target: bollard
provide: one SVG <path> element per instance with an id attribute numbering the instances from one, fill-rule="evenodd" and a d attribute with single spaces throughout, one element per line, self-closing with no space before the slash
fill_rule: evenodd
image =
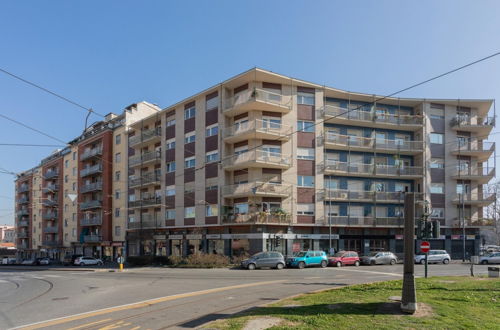
<path id="1" fill-rule="evenodd" d="M 123 271 L 124 265 L 123 267 L 123 263 L 121 263 L 119 264 L 120 270 L 121 271 Z"/>

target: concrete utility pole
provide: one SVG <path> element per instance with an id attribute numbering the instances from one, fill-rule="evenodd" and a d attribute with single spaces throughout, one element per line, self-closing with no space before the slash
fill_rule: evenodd
<path id="1" fill-rule="evenodd" d="M 416 291 L 414 273 L 414 252 L 415 244 L 414 240 L 415 224 L 415 200 L 414 193 L 405 193 L 404 212 L 405 225 L 404 226 L 404 273 L 402 293 L 401 308 L 402 312 L 412 314 L 417 310 Z"/>

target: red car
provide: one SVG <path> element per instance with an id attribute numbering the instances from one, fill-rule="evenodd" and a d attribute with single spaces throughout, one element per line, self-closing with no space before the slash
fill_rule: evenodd
<path id="1" fill-rule="evenodd" d="M 360 259 L 357 252 L 351 251 L 341 251 L 329 258 L 329 265 L 340 267 L 341 267 L 345 265 L 352 265 L 356 266 L 356 267 L 360 265 Z"/>

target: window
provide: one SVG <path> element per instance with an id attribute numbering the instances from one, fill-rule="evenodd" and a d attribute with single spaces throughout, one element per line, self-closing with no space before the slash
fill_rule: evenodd
<path id="1" fill-rule="evenodd" d="M 299 148 L 301 147 L 297 148 L 297 159 L 308 160 L 314 160 L 315 158 L 315 149 L 313 148 Z"/>
<path id="2" fill-rule="evenodd" d="M 461 195 L 468 194 L 470 191 L 470 186 L 469 184 L 459 183 L 456 187 L 456 193 Z"/>
<path id="3" fill-rule="evenodd" d="M 68 175 L 65 175 L 64 180 L 65 183 L 68 183 Z"/>
<path id="4" fill-rule="evenodd" d="M 196 109 L 194 106 L 184 110 L 184 119 L 186 120 L 195 117 L 196 113 Z"/>
<path id="5" fill-rule="evenodd" d="M 217 108 L 218 106 L 219 100 L 218 96 L 214 97 L 213 97 L 207 100 L 206 101 L 206 111 L 212 110 Z"/>
<path id="6" fill-rule="evenodd" d="M 445 118 L 444 113 L 444 107 L 443 109 L 439 109 L 433 108 L 431 105 L 430 114 L 430 118 L 433 119 L 442 120 Z"/>
<path id="7" fill-rule="evenodd" d="M 314 122 L 306 121 L 298 121 L 297 124 L 297 130 L 301 132 L 314 132 Z"/>
<path id="8" fill-rule="evenodd" d="M 72 159 L 75 160 L 76 160 L 76 152 L 73 152 L 72 155 Z"/>
<path id="9" fill-rule="evenodd" d="M 73 213 L 72 216 L 72 220 L 73 222 L 76 221 L 76 213 Z"/>
<path id="10" fill-rule="evenodd" d="M 175 172 L 176 168 L 175 161 L 171 161 L 173 162 L 168 162 L 166 165 L 166 171 L 167 173 L 174 172 Z"/>
<path id="11" fill-rule="evenodd" d="M 298 104 L 309 105 L 313 105 L 315 104 L 314 95 L 313 93 L 298 92 L 297 95 L 297 102 Z"/>
<path id="12" fill-rule="evenodd" d="M 442 183 L 431 183 L 430 188 L 430 192 L 436 194 L 444 194 L 444 184 Z"/>
<path id="13" fill-rule="evenodd" d="M 175 147 L 175 138 L 171 138 L 171 139 L 166 140 L 166 148 L 167 150 L 172 149 L 176 148 Z"/>
<path id="14" fill-rule="evenodd" d="M 314 209 L 315 211 L 314 204 L 297 203 L 297 215 L 301 215 L 314 216 Z"/>
<path id="15" fill-rule="evenodd" d="M 218 151 L 211 151 L 206 153 L 206 163 L 209 163 L 218 161 L 219 159 Z"/>
<path id="16" fill-rule="evenodd" d="M 120 208 L 115 208 L 115 217 L 120 217 Z"/>
<path id="17" fill-rule="evenodd" d="M 166 196 L 175 196 L 176 192 L 175 189 L 175 185 L 171 185 L 166 187 Z"/>
<path id="18" fill-rule="evenodd" d="M 121 177 L 121 173 L 120 171 L 116 171 L 115 174 L 115 181 L 120 181 Z"/>
<path id="19" fill-rule="evenodd" d="M 68 191 L 66 188 L 64 191 L 64 197 L 67 198 L 68 196 Z"/>
<path id="20" fill-rule="evenodd" d="M 72 190 L 75 191 L 76 189 L 76 182 L 73 182 L 72 185 Z"/>
<path id="21" fill-rule="evenodd" d="M 115 236 L 120 236 L 121 234 L 121 226 L 115 226 Z"/>
<path id="22" fill-rule="evenodd" d="M 443 144 L 444 136 L 443 134 L 439 133 L 431 133 L 430 136 L 430 143 L 437 144 Z"/>
<path id="23" fill-rule="evenodd" d="M 74 167 L 72 169 L 72 175 L 75 176 L 77 175 L 77 169 L 78 168 Z"/>
<path id="24" fill-rule="evenodd" d="M 300 176 L 299 174 L 298 179 L 298 186 L 301 187 L 314 187 L 314 176 Z"/>
<path id="25" fill-rule="evenodd" d="M 234 154 L 237 155 L 238 155 L 248 152 L 248 145 L 243 146 L 237 147 L 234 150 Z"/>
<path id="26" fill-rule="evenodd" d="M 166 127 L 173 126 L 175 125 L 175 115 L 172 115 L 166 118 Z"/>
<path id="27" fill-rule="evenodd" d="M 185 168 L 194 168 L 195 166 L 195 157 L 190 157 L 185 159 Z"/>
<path id="28" fill-rule="evenodd" d="M 166 211 L 165 218 L 168 220 L 175 219 L 176 215 L 175 209 L 167 209 Z"/>
<path id="29" fill-rule="evenodd" d="M 262 128 L 267 129 L 267 128 L 274 129 L 280 129 L 281 127 L 281 122 L 282 124 L 281 118 L 266 116 L 268 117 L 263 117 L 261 122 L 262 124 Z"/>
<path id="30" fill-rule="evenodd" d="M 121 153 L 116 153 L 115 156 L 115 161 L 116 163 L 120 163 L 121 161 Z"/>
<path id="31" fill-rule="evenodd" d="M 432 208 L 431 218 L 444 218 L 445 210 L 444 208 Z"/>
<path id="32" fill-rule="evenodd" d="M 68 220 L 66 219 L 64 219 L 64 227 L 67 227 L 68 225 Z"/>
<path id="33" fill-rule="evenodd" d="M 194 218 L 195 216 L 195 207 L 185 207 L 184 212 L 184 218 Z"/>
<path id="34" fill-rule="evenodd" d="M 73 228 L 72 231 L 72 236 L 75 237 L 76 237 L 76 228 Z"/>
<path id="35" fill-rule="evenodd" d="M 234 213 L 237 214 L 247 214 L 249 210 L 248 203 L 237 203 L 235 204 L 234 205 Z"/>
<path id="36" fill-rule="evenodd" d="M 121 134 L 119 134 L 115 136 L 115 144 L 117 145 L 121 144 Z"/>
<path id="37" fill-rule="evenodd" d="M 69 166 L 69 160 L 65 160 L 65 168 L 68 168 Z"/>
<path id="38" fill-rule="evenodd" d="M 115 193 L 115 199 L 118 199 L 116 200 L 120 199 L 121 192 L 119 191 L 121 190 L 116 190 Z"/>
<path id="39" fill-rule="evenodd" d="M 206 127 L 206 137 L 213 136 L 218 134 L 218 124 L 216 124 Z"/>
<path id="40" fill-rule="evenodd" d="M 444 169 L 444 159 L 436 158 L 432 158 L 430 162 L 430 168 Z"/>
<path id="41" fill-rule="evenodd" d="M 205 209 L 207 218 L 209 216 L 218 216 L 218 208 L 217 204 L 212 204 L 210 205 L 206 205 Z"/>
<path id="42" fill-rule="evenodd" d="M 190 143 L 195 142 L 195 132 L 191 132 L 186 134 L 185 135 L 185 144 L 186 144 Z"/>

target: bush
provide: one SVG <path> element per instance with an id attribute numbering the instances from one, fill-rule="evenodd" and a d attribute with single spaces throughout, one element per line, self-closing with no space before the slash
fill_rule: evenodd
<path id="1" fill-rule="evenodd" d="M 184 258 L 177 256 L 173 256 L 169 257 L 169 264 L 174 267 L 197 268 L 216 268 L 225 267 L 229 266 L 229 258 L 223 255 L 198 253 L 190 255 L 186 258 Z"/>
<path id="2" fill-rule="evenodd" d="M 240 265 L 242 261 L 249 258 L 249 255 L 247 254 L 243 254 L 239 256 L 233 256 L 231 261 L 232 261 L 231 263 L 235 265 Z"/>

